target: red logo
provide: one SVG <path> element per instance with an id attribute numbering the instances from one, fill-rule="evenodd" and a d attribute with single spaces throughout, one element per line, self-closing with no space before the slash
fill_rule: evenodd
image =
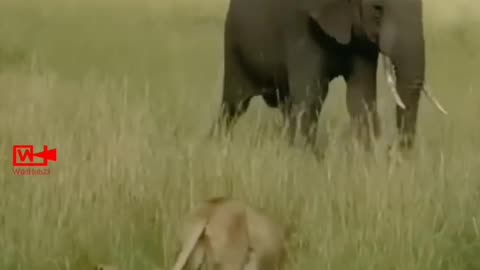
<path id="1" fill-rule="evenodd" d="M 57 149 L 48 149 L 48 146 L 44 145 L 43 151 L 35 153 L 33 145 L 15 145 L 13 148 L 13 166 L 16 167 L 22 166 L 25 167 L 33 166 L 40 167 L 46 167 L 49 165 L 49 161 L 57 161 Z M 35 158 L 44 160 L 41 162 L 34 162 Z M 28 162 L 26 161 L 28 158 Z"/>
<path id="2" fill-rule="evenodd" d="M 34 168 L 18 168 L 14 170 L 14 173 L 18 175 L 46 175 L 50 174 L 50 170 L 46 168 L 41 169 L 37 167 L 48 167 L 50 161 L 57 162 L 57 149 L 49 149 L 47 145 L 43 145 L 43 151 L 35 152 L 35 149 L 33 145 L 13 145 L 13 167 L 36 167 Z"/>

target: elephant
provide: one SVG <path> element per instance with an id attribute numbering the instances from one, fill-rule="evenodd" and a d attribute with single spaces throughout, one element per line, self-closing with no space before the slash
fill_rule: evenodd
<path id="1" fill-rule="evenodd" d="M 399 99 L 396 110 L 396 125 L 399 136 L 398 146 L 402 149 L 412 149 L 415 139 L 420 95 L 425 89 L 425 47 L 421 0 L 230 0 L 224 26 L 224 68 L 220 115 L 215 126 L 228 133 L 236 121 L 247 109 L 252 98 L 260 95 L 268 107 L 279 108 L 288 124 L 288 133 L 291 142 L 298 137 L 303 138 L 304 143 L 315 145 L 316 124 L 329 91 L 329 83 L 337 77 L 343 77 L 347 85 L 346 102 L 355 133 L 367 146 L 381 134 L 376 102 L 377 91 L 376 78 L 379 54 L 387 56 L 393 65 L 394 87 Z"/>

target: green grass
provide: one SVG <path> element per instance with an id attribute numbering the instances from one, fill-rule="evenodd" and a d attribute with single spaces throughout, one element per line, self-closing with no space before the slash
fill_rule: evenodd
<path id="1" fill-rule="evenodd" d="M 318 164 L 308 152 L 289 148 L 279 136 L 279 115 L 257 100 L 235 129 L 233 141 L 205 141 L 204 137 L 216 114 L 220 95 L 222 67 L 222 24 L 227 1 L 115 1 L 3 0 L 0 6 L 0 165 L 0 270 L 87 269 L 98 263 L 112 264 L 124 269 L 167 269 L 172 266 L 177 245 L 174 234 L 184 214 L 195 202 L 214 195 L 232 195 L 259 207 L 280 221 L 295 227 L 295 233 L 289 243 L 291 256 L 288 269 L 325 269 L 480 270 L 480 127 L 477 120 L 480 114 L 479 37 L 478 5 L 461 1 L 453 7 L 446 1 L 427 1 L 425 10 L 429 83 L 450 114 L 444 117 L 426 100 L 422 100 L 417 147 L 410 160 L 390 168 L 381 149 L 373 156 L 345 150 L 345 142 L 339 135 L 347 123 L 343 82 L 335 80 L 321 124 L 333 127 L 326 161 Z M 59 161 L 50 166 L 51 176 L 14 176 L 10 152 L 14 144 L 48 145 L 59 150 Z M 384 144 L 393 138 L 393 100 L 379 76 Z"/>

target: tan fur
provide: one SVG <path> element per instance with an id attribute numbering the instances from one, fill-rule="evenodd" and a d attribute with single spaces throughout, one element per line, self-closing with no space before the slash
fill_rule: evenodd
<path id="1" fill-rule="evenodd" d="M 191 212 L 188 216 L 180 236 L 182 247 L 173 270 L 198 270 L 202 265 L 206 265 L 208 270 L 274 270 L 281 269 L 285 257 L 284 238 L 283 229 L 264 214 L 237 200 L 221 197 L 216 197 L 203 202 Z"/>

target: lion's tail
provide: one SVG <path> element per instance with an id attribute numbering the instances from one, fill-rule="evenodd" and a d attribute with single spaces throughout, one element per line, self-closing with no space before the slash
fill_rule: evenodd
<path id="1" fill-rule="evenodd" d="M 182 249 L 172 270 L 183 270 L 184 267 L 195 248 L 197 243 L 202 235 L 205 229 L 207 223 L 207 219 L 201 219 L 196 222 L 190 231 L 188 241 L 183 245 Z"/>

